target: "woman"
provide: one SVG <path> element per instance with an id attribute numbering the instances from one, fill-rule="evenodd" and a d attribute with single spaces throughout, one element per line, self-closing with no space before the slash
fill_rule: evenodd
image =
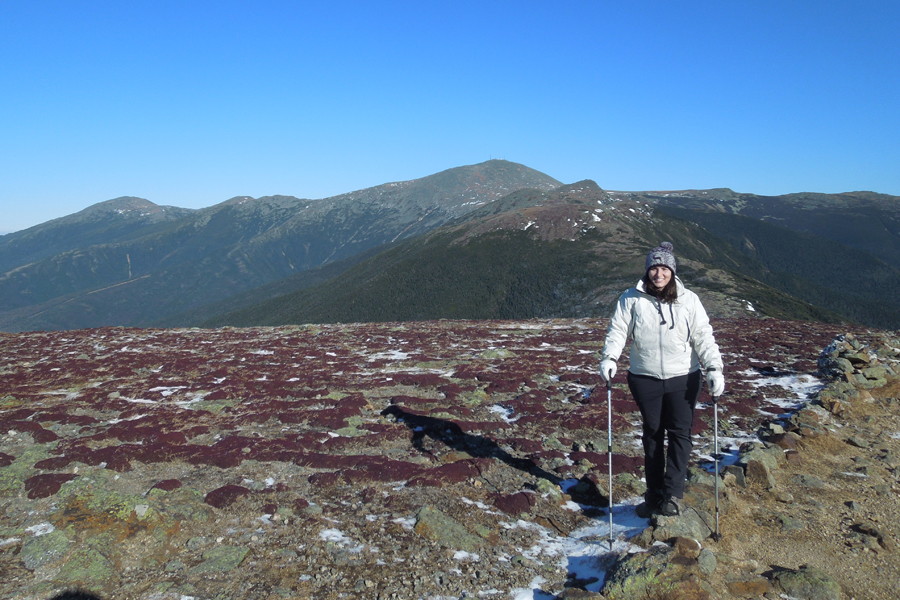
<path id="1" fill-rule="evenodd" d="M 635 287 L 624 292 L 618 302 L 607 332 L 600 368 L 602 378 L 609 384 L 617 372 L 616 362 L 630 337 L 632 341 L 627 382 L 642 415 L 647 491 L 643 502 L 635 510 L 642 519 L 655 514 L 674 516 L 680 514 L 689 458 L 692 449 L 691 432 L 694 410 L 702 383 L 700 367 L 704 367 L 710 392 L 718 397 L 724 390 L 723 362 L 706 313 L 697 295 L 686 289 L 676 275 L 676 264 L 672 243 L 664 242 L 649 253 L 646 259 L 644 276 Z M 663 444 L 668 436 L 668 452 Z"/>

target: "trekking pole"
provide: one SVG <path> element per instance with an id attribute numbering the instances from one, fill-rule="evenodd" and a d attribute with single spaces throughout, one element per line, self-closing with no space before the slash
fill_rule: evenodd
<path id="1" fill-rule="evenodd" d="M 719 523 L 720 512 L 719 503 L 719 461 L 724 457 L 719 453 L 718 434 L 718 396 L 713 395 L 712 397 L 714 412 L 714 451 L 713 455 L 714 461 L 715 493 L 715 532 L 714 539 L 718 542 L 720 538 Z"/>
<path id="2" fill-rule="evenodd" d="M 607 381 L 608 426 L 608 458 L 609 480 L 609 538 L 610 550 L 612 550 L 613 542 L 613 480 L 612 457 L 612 403 L 611 384 Z"/>

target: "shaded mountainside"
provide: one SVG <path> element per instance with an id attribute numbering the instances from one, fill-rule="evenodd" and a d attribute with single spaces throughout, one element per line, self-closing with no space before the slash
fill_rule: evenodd
<path id="1" fill-rule="evenodd" d="M 131 215 L 114 210 L 100 210 L 103 205 L 0 239 L 0 263 L 6 266 L 0 278 L 0 328 L 8 331 L 34 329 L 66 329 L 86 326 L 147 324 L 276 281 L 292 274 L 358 254 L 373 247 L 425 232 L 522 187 L 550 189 L 560 182 L 524 166 L 498 160 L 450 170 L 416 180 L 388 184 L 319 201 L 277 196 L 257 199 L 240 197 L 200 211 L 182 212 L 180 218 L 145 219 L 127 226 L 122 221 Z M 37 252 L 38 242 L 51 235 L 70 241 L 46 251 Z M 91 233 L 86 238 L 82 217 L 90 214 Z"/>
<path id="2" fill-rule="evenodd" d="M 204 321 L 203 326 L 414 320 L 441 318 L 494 319 L 601 316 L 609 313 L 619 294 L 639 278 L 647 250 L 665 238 L 673 242 L 680 260 L 679 275 L 704 298 L 712 315 L 729 316 L 745 314 L 752 309 L 754 315 L 836 322 L 843 319 L 836 313 L 796 298 L 763 281 L 771 275 L 765 265 L 693 223 L 658 212 L 636 202 L 614 200 L 593 182 L 587 181 L 546 192 L 524 189 L 471 213 L 465 220 L 400 244 L 355 265 L 330 280 L 232 313 Z"/>
<path id="3" fill-rule="evenodd" d="M 728 242 L 734 249 L 751 258 L 766 270 L 755 274 L 760 280 L 797 298 L 838 313 L 849 319 L 881 328 L 895 328 L 900 326 L 900 306 L 894 300 L 900 287 L 900 269 L 865 251 L 850 247 L 820 236 L 795 231 L 766 221 L 729 213 L 698 211 L 666 207 L 662 211 L 699 224 L 707 231 Z"/>
<path id="4" fill-rule="evenodd" d="M 670 206 L 703 212 L 711 211 L 735 214 L 772 223 L 797 232 L 815 235 L 848 247 L 864 251 L 890 264 L 900 265 L 900 197 L 870 192 L 851 192 L 838 194 L 800 193 L 773 197 L 734 192 L 727 189 L 701 191 L 694 190 L 664 193 L 656 192 L 643 192 L 623 193 L 624 197 L 643 200 L 662 206 Z"/>

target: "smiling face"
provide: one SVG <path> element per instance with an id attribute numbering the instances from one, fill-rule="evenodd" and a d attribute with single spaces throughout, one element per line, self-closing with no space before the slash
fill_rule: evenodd
<path id="1" fill-rule="evenodd" d="M 654 288 L 658 290 L 661 290 L 666 287 L 672 278 L 672 271 L 667 267 L 659 265 L 650 268 L 647 272 L 648 278 Z"/>

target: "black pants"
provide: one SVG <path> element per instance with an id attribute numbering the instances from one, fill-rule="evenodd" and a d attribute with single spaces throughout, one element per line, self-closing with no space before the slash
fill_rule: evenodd
<path id="1" fill-rule="evenodd" d="M 648 490 L 647 499 L 661 500 L 670 496 L 683 498 L 688 465 L 692 447 L 691 433 L 694 411 L 702 383 L 701 372 L 698 370 L 686 375 L 663 380 L 647 376 L 635 375 L 629 372 L 627 378 L 630 390 L 640 410 L 643 421 L 643 432 L 642 439 L 645 456 L 645 474 Z M 668 437 L 668 452 L 664 444 Z"/>

